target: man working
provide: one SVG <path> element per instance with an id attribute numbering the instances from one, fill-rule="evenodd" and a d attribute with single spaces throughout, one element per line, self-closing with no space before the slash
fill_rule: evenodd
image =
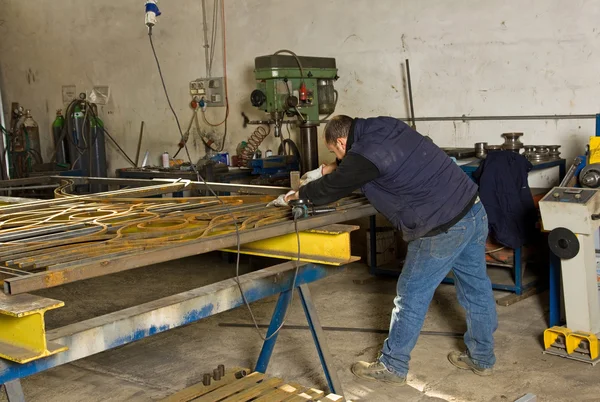
<path id="1" fill-rule="evenodd" d="M 487 214 L 477 195 L 477 187 L 461 169 L 437 146 L 401 121 L 390 117 L 362 119 L 340 115 L 335 117 L 325 126 L 325 137 L 327 148 L 336 155 L 336 162 L 304 175 L 305 183 L 296 194 L 291 192 L 279 198 L 279 204 L 300 198 L 318 205 L 334 202 L 360 188 L 373 206 L 399 230 L 408 244 L 408 250 L 402 272 L 398 280 L 389 333 L 378 360 L 374 363 L 358 362 L 352 366 L 352 372 L 361 378 L 399 384 L 405 384 L 411 352 L 415 345 L 435 290 L 448 273 L 453 270 L 459 303 L 466 310 L 467 330 L 463 338 L 468 350 L 464 352 L 453 351 L 447 357 L 458 368 L 471 370 L 478 375 L 491 375 L 495 361 L 493 334 L 497 327 L 497 318 L 491 284 L 486 272 L 485 247 L 488 231 Z"/>

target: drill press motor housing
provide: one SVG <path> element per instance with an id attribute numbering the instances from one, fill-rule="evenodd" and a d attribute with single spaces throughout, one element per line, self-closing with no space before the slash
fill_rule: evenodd
<path id="1" fill-rule="evenodd" d="M 300 130 L 300 149 L 303 172 L 315 169 L 319 167 L 318 152 L 317 127 L 320 123 L 320 115 L 331 115 L 335 109 L 337 101 L 337 94 L 332 83 L 338 78 L 335 58 L 292 56 L 275 54 L 266 56 L 260 56 L 255 59 L 255 77 L 257 81 L 257 88 L 251 94 L 251 101 L 252 105 L 270 114 L 274 127 L 275 137 L 281 136 L 281 128 L 285 117 L 297 117 Z"/>

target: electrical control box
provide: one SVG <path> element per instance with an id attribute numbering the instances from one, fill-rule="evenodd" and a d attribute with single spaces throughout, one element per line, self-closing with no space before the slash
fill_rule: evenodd
<path id="1" fill-rule="evenodd" d="M 207 107 L 220 107 L 225 106 L 225 91 L 223 77 L 218 77 L 216 78 L 199 78 L 190 82 L 190 95 L 199 101 L 203 98 Z"/>
<path id="2" fill-rule="evenodd" d="M 542 218 L 543 228 L 547 231 L 562 227 L 568 228 L 576 233 L 587 234 L 592 234 L 598 227 L 598 220 L 593 219 L 592 215 L 600 213 L 600 191 L 595 189 L 590 189 L 559 187 L 554 187 L 539 203 L 539 207 Z"/>

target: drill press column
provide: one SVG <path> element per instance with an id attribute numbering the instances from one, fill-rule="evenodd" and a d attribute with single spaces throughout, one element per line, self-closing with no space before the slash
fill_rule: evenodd
<path id="1" fill-rule="evenodd" d="M 302 163 L 301 165 L 302 175 L 308 171 L 313 170 L 319 167 L 318 148 L 318 143 L 317 126 L 313 125 L 309 126 L 300 126 L 300 137 L 301 153 Z"/>

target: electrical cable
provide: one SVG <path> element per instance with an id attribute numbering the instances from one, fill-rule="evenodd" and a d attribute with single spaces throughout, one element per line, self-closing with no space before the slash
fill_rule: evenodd
<path id="1" fill-rule="evenodd" d="M 218 0 L 214 0 L 213 7 L 212 25 L 211 29 L 210 52 L 208 76 L 211 77 L 212 75 L 212 68 L 214 59 L 216 40 L 217 35 L 218 17 L 218 6 L 219 8 Z"/>
<path id="2" fill-rule="evenodd" d="M 172 113 L 175 118 L 180 135 L 184 145 L 184 148 L 192 169 L 196 176 L 198 182 L 202 181 L 207 189 L 214 197 L 225 209 L 232 219 L 235 229 L 237 244 L 236 273 L 235 278 L 243 300 L 249 312 L 255 327 L 259 335 L 263 341 L 269 340 L 279 332 L 285 323 L 287 316 L 287 311 L 280 326 L 269 336 L 263 336 L 252 310 L 243 290 L 239 277 L 239 273 L 241 250 L 241 242 L 239 228 L 237 220 L 229 207 L 215 192 L 201 175 L 192 161 L 187 144 L 184 140 L 184 137 L 178 117 L 171 103 L 166 86 L 158 58 L 155 49 L 152 38 L 152 26 L 149 26 L 148 35 L 150 43 L 159 74 L 166 99 Z M 294 292 L 299 269 L 300 253 L 300 240 L 299 231 L 297 225 L 297 219 L 294 217 L 294 223 L 297 239 L 298 249 L 296 267 L 291 290 Z M 225 28 L 223 21 L 222 22 L 223 31 Z M 290 302 L 293 301 L 293 294 Z"/>
<path id="3" fill-rule="evenodd" d="M 282 49 L 277 51 L 272 55 L 277 55 L 281 53 L 287 53 L 293 56 L 295 59 L 297 63 L 300 70 L 300 73 L 301 77 L 303 80 L 304 82 L 304 78 L 303 67 L 297 55 L 292 51 L 286 49 Z"/>
<path id="4" fill-rule="evenodd" d="M 203 23 L 203 27 L 204 45 L 203 44 L 205 55 L 206 73 L 210 78 L 209 56 L 209 49 L 207 33 L 206 7 L 206 2 L 205 0 L 201 0 L 202 12 Z"/>
<path id="5" fill-rule="evenodd" d="M 206 117 L 204 110 L 202 110 L 203 120 L 209 125 L 215 127 L 219 126 L 224 124 L 224 130 L 223 137 L 220 148 L 215 152 L 222 152 L 224 148 L 227 135 L 227 123 L 229 115 L 230 110 L 228 96 L 228 87 L 226 58 L 226 35 L 225 31 L 226 29 L 224 13 L 225 13 L 224 6 L 224 2 L 221 2 L 221 18 L 223 50 L 223 76 L 225 95 L 225 102 L 226 108 L 224 120 L 217 124 L 209 122 Z"/>

